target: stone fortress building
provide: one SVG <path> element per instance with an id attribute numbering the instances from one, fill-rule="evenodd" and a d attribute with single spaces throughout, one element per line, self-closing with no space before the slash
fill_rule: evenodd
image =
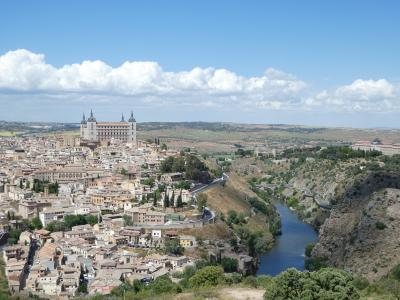
<path id="1" fill-rule="evenodd" d="M 91 109 L 90 116 L 86 121 L 85 114 L 83 116 L 80 126 L 80 133 L 81 139 L 91 142 L 107 142 L 111 140 L 118 140 L 123 142 L 128 143 L 136 144 L 136 121 L 134 117 L 132 111 L 129 120 L 125 121 L 123 113 L 120 122 L 97 122 L 97 121 L 93 114 L 93 112 Z"/>

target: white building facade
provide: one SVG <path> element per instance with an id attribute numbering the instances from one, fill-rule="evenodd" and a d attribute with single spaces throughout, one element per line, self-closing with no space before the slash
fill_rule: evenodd
<path id="1" fill-rule="evenodd" d="M 125 121 L 123 114 L 120 122 L 97 122 L 96 118 L 93 116 L 93 112 L 91 110 L 90 116 L 87 121 L 84 114 L 80 127 L 80 133 L 81 139 L 86 140 L 92 142 L 100 142 L 109 141 L 113 139 L 128 143 L 136 144 L 136 121 L 134 117 L 132 111 L 128 121 Z"/>

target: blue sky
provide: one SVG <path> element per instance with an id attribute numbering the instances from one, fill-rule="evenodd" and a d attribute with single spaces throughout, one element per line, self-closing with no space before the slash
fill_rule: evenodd
<path id="1" fill-rule="evenodd" d="M 400 1 L 204 1 L 13 1 L 0 1 L 0 104 L 8 109 L 0 111 L 0 119 L 12 120 L 79 121 L 81 113 L 93 107 L 99 117 L 106 119 L 119 118 L 121 111 L 134 110 L 138 121 L 181 121 L 185 120 L 224 121 L 366 127 L 399 127 L 400 97 L 399 87 L 400 77 Z"/>

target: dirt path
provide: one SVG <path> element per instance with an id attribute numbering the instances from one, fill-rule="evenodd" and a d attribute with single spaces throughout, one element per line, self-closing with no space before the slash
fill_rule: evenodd
<path id="1" fill-rule="evenodd" d="M 262 300 L 265 292 L 266 291 L 261 289 L 241 288 L 225 288 L 221 290 L 220 295 L 221 299 L 228 300 Z"/>
<path id="2" fill-rule="evenodd" d="M 241 287 L 226 287 L 221 289 L 211 288 L 210 290 L 206 291 L 192 292 L 179 294 L 174 296 L 173 300 L 188 300 L 197 299 L 220 300 L 263 300 L 263 296 L 266 290 L 260 289 Z"/>

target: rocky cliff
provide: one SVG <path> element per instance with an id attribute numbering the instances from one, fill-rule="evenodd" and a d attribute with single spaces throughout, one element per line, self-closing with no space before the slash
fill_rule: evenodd
<path id="1" fill-rule="evenodd" d="M 400 263 L 400 176 L 383 172 L 371 172 L 362 182 L 352 185 L 333 207 L 328 218 L 320 229 L 320 238 L 312 253 L 313 257 L 324 258 L 329 265 L 346 269 L 359 274 L 371 280 L 377 279 L 385 275 L 396 265 Z"/>

